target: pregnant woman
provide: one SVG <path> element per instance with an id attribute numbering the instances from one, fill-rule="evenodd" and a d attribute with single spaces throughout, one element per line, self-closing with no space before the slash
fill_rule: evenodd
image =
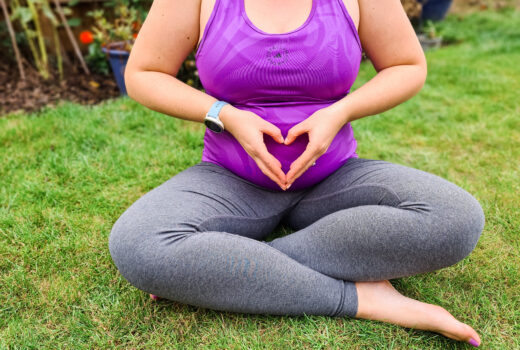
<path id="1" fill-rule="evenodd" d="M 388 280 L 433 271 L 455 264 L 467 256 L 476 246 L 486 220 L 479 202 L 462 188 L 431 173 L 382 160 L 358 157 L 351 121 L 390 109 L 419 92 L 426 78 L 426 62 L 418 40 L 398 0 L 155 0 L 130 55 L 125 77 L 129 95 L 143 105 L 170 116 L 206 124 L 202 161 L 180 172 L 136 200 L 114 224 L 108 241 L 111 257 L 122 275 L 134 286 L 156 297 L 206 308 L 241 313 L 292 315 L 322 315 L 370 319 L 436 332 L 478 347 L 481 338 L 472 327 L 459 321 L 442 307 L 404 297 Z M 204 93 L 176 79 L 180 66 L 193 49 Z M 359 69 L 363 49 L 378 73 L 358 90 L 349 93 Z M 266 238 L 281 223 L 295 232 L 266 242 Z"/>

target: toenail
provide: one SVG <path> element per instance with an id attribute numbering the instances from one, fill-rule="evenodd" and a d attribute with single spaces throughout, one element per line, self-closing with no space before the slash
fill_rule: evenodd
<path id="1" fill-rule="evenodd" d="M 468 342 L 470 344 L 476 347 L 480 346 L 479 345 L 476 340 L 475 340 L 472 338 L 470 338 Z"/>

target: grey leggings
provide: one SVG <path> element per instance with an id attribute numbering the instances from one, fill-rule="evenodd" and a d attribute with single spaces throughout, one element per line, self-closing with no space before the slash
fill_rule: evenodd
<path id="1" fill-rule="evenodd" d="M 468 192 L 440 177 L 414 168 L 379 160 L 351 158 L 338 170 L 316 185 L 299 191 L 275 191 L 258 186 L 213 163 L 203 161 L 180 172 L 133 203 L 114 224 L 109 239 L 109 249 L 114 262 L 124 278 L 141 290 L 181 303 L 218 310 L 253 314 L 355 316 L 359 307 L 354 281 L 372 281 L 398 278 L 432 271 L 452 265 L 466 257 L 475 247 L 483 229 L 485 218 L 479 202 Z M 268 242 L 263 240 L 281 223 L 295 232 Z"/>

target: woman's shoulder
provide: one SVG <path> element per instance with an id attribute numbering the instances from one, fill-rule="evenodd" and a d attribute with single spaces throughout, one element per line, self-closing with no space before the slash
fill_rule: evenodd
<path id="1" fill-rule="evenodd" d="M 357 29 L 359 26 L 360 12 L 360 8 L 358 0 L 338 0 L 342 2 L 344 2 L 343 3 L 354 23 Z"/>

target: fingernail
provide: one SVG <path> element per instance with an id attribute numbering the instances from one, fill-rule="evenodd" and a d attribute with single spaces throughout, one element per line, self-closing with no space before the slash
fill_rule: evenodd
<path id="1" fill-rule="evenodd" d="M 475 340 L 472 338 L 470 338 L 468 342 L 470 344 L 473 346 L 478 347 L 479 345 L 476 340 Z"/>
<path id="2" fill-rule="evenodd" d="M 288 190 L 292 184 L 289 184 L 287 187 Z"/>

